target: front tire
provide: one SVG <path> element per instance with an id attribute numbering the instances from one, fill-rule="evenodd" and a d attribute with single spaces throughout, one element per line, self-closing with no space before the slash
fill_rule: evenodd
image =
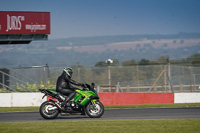
<path id="1" fill-rule="evenodd" d="M 99 101 L 96 101 L 96 106 L 91 103 L 94 101 L 92 101 L 86 106 L 86 110 L 85 110 L 87 115 L 92 118 L 97 118 L 101 117 L 104 113 L 104 108 L 103 104 Z"/>
<path id="2" fill-rule="evenodd" d="M 40 114 L 43 118 L 48 119 L 54 119 L 58 116 L 59 112 L 58 108 L 57 110 L 56 107 L 57 108 L 53 102 L 49 101 L 46 101 L 42 103 L 40 107 Z M 56 109 L 51 110 L 51 108 L 55 108 Z"/>

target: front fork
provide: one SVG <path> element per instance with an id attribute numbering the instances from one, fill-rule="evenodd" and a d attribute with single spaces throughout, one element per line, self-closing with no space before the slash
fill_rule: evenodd
<path id="1" fill-rule="evenodd" d="M 96 103 L 97 99 L 92 99 L 91 102 L 95 109 L 96 106 Z"/>
<path id="2" fill-rule="evenodd" d="M 91 102 L 93 107 L 91 108 L 96 109 L 96 105 L 98 105 L 96 103 L 97 99 L 92 99 Z"/>

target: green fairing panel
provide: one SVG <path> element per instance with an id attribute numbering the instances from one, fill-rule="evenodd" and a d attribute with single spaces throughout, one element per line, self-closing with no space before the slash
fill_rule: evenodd
<path id="1" fill-rule="evenodd" d="M 81 94 L 86 97 L 95 96 L 93 97 L 98 97 L 98 95 L 92 91 L 85 91 L 81 90 L 77 90 L 75 91 Z"/>
<path id="2" fill-rule="evenodd" d="M 50 91 L 57 94 L 58 92 L 54 90 L 48 90 Z"/>
<path id="3" fill-rule="evenodd" d="M 81 94 L 77 94 L 75 98 L 74 99 L 75 102 L 79 102 L 77 101 L 83 96 Z"/>
<path id="4" fill-rule="evenodd" d="M 79 99 L 83 96 L 84 96 L 84 98 L 80 103 L 81 105 L 85 105 L 89 100 L 89 97 L 92 96 L 97 97 L 98 99 L 98 95 L 95 93 L 91 91 L 87 91 L 77 90 L 75 91 L 79 93 L 78 96 L 77 94 L 74 101 L 77 102 L 78 102 Z"/>

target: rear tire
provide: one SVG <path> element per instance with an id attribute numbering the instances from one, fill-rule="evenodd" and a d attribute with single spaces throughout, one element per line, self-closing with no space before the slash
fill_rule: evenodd
<path id="1" fill-rule="evenodd" d="M 49 101 L 46 101 L 42 103 L 40 107 L 40 114 L 43 118 L 48 119 L 54 119 L 58 116 L 59 112 L 59 110 L 58 109 L 50 110 L 49 109 L 53 107 L 56 107 L 57 108 L 53 102 Z"/>
<path id="2" fill-rule="evenodd" d="M 94 106 L 91 102 L 87 105 L 85 109 L 87 110 L 85 110 L 87 115 L 92 118 L 97 118 L 101 117 L 104 113 L 104 108 L 103 104 L 99 101 L 96 101 L 96 106 Z"/>

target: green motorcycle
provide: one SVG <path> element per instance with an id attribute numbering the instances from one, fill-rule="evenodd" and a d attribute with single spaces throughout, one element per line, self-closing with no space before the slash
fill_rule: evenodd
<path id="1" fill-rule="evenodd" d="M 90 84 L 92 85 L 86 84 L 85 85 L 82 90 L 77 89 L 76 92 L 76 94 L 74 96 L 65 106 L 62 104 L 66 97 L 66 96 L 61 94 L 61 93 L 54 91 L 56 90 L 39 89 L 41 92 L 45 94 L 43 97 L 43 98 L 46 96 L 51 97 L 50 100 L 43 102 L 40 107 L 40 114 L 43 118 L 48 119 L 55 119 L 58 115 L 59 114 L 63 115 L 78 114 L 83 115 L 87 114 L 89 117 L 93 118 L 97 118 L 101 117 L 104 113 L 104 108 L 103 104 L 99 101 L 99 97 L 97 93 L 94 89 L 94 83 Z"/>

